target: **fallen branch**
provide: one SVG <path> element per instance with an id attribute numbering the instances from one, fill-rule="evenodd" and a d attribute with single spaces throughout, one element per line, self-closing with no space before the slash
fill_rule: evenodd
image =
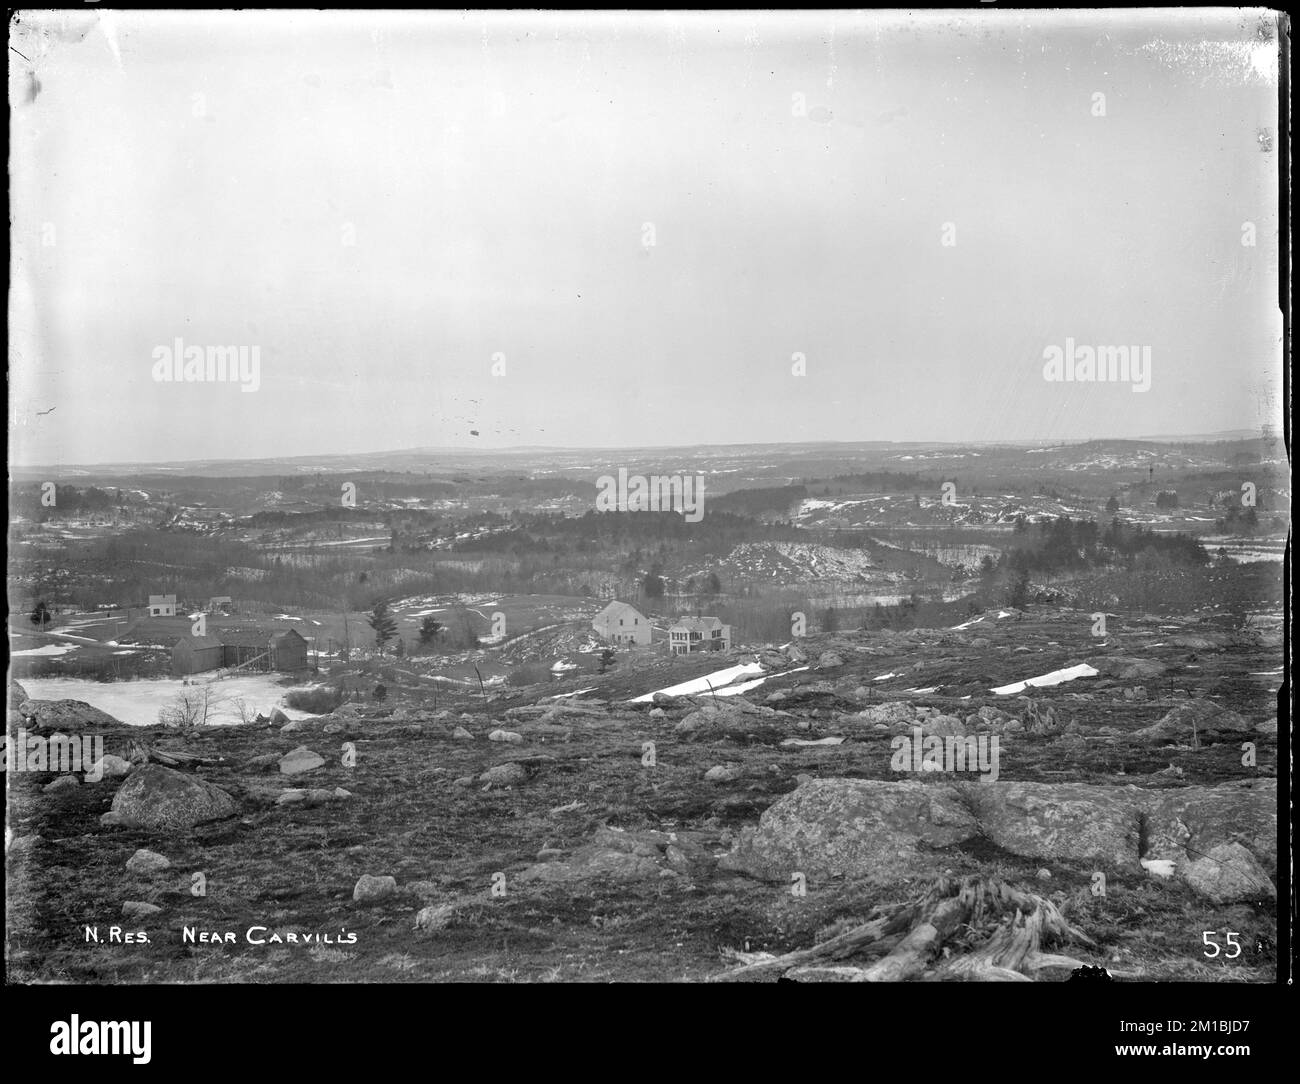
<path id="1" fill-rule="evenodd" d="M 833 938 L 806 949 L 749 962 L 715 977 L 711 981 L 743 981 L 807 969 L 808 974 L 850 981 L 882 982 L 907 981 L 930 970 L 943 951 L 966 939 L 979 941 L 973 951 L 944 960 L 932 974 L 935 979 L 970 979 L 1004 981 L 1032 981 L 1039 971 L 1077 968 L 1085 965 L 1072 957 L 1042 952 L 1045 943 L 1073 940 L 1090 945 L 1094 943 L 1065 919 L 1053 902 L 1042 897 L 1014 889 L 999 881 L 973 877 L 958 880 L 940 878 L 915 902 L 899 906 Z M 898 938 L 883 957 L 867 967 L 820 967 L 825 961 L 844 960 L 869 948 L 882 948 L 892 938 Z M 994 927 L 985 937 L 982 930 Z"/>

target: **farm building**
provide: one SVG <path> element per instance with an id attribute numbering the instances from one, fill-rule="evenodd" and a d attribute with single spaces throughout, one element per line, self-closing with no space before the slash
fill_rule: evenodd
<path id="1" fill-rule="evenodd" d="M 182 636 L 172 648 L 172 668 L 175 676 L 183 676 L 218 668 L 223 665 L 224 653 L 222 642 L 214 636 Z"/>
<path id="2" fill-rule="evenodd" d="M 175 593 L 164 595 L 149 595 L 148 603 L 149 615 L 155 617 L 172 617 L 176 615 L 177 601 Z"/>
<path id="3" fill-rule="evenodd" d="M 669 646 L 672 654 L 686 654 L 702 651 L 728 650 L 731 645 L 731 626 L 723 623 L 716 617 L 682 617 L 669 628 Z"/>
<path id="4" fill-rule="evenodd" d="M 269 644 L 271 653 L 271 668 L 280 671 L 293 671 L 307 668 L 307 640 L 294 629 L 289 629 L 272 637 Z"/>
<path id="5" fill-rule="evenodd" d="M 650 621 L 632 606 L 622 602 L 616 601 L 610 603 L 592 620 L 593 630 L 604 639 L 620 644 L 651 644 L 652 630 Z"/>
<path id="6" fill-rule="evenodd" d="M 183 636 L 172 648 L 172 663 L 174 676 L 182 676 L 214 669 L 241 667 L 251 670 L 291 672 L 308 668 L 307 641 L 294 629 L 267 636 L 266 632 L 243 632 L 236 630 L 223 630 L 216 634 L 201 637 Z"/>

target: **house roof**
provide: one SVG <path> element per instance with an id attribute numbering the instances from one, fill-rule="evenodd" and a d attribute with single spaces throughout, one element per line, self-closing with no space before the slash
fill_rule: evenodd
<path id="1" fill-rule="evenodd" d="M 615 616 L 627 612 L 635 615 L 639 617 L 645 617 L 636 608 L 627 603 L 616 600 L 611 602 L 596 615 L 597 620 L 603 617 L 610 616 Z"/>
<path id="2" fill-rule="evenodd" d="M 291 637 L 306 644 L 306 639 L 295 629 L 290 628 L 274 635 L 270 638 L 270 642 L 277 647 L 283 645 Z"/>
<path id="3" fill-rule="evenodd" d="M 711 616 L 707 617 L 683 617 L 670 626 L 669 631 L 683 630 L 688 631 L 712 631 L 713 629 L 727 627 L 716 617 Z"/>

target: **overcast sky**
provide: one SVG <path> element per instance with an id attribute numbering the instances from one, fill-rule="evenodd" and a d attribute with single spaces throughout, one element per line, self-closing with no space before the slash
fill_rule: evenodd
<path id="1" fill-rule="evenodd" d="M 10 32 L 14 286 L 10 299 L 11 459 L 27 464 L 316 454 L 429 446 L 611 446 L 815 440 L 1043 440 L 1255 429 L 1279 420 L 1276 42 L 1260 37 L 1261 13 L 1018 13 L 976 9 L 962 15 L 494 15 L 78 12 L 28 16 Z M 1151 347 L 1151 388 L 1045 381 L 1044 349 L 1075 343 Z M 257 346 L 261 386 L 155 381 L 156 347 Z M 1254 223 L 1257 245 L 1242 245 L 1244 223 Z"/>

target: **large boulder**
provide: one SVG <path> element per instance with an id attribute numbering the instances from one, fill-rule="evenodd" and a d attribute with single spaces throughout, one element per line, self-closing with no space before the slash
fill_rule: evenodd
<path id="1" fill-rule="evenodd" d="M 1136 788 L 1105 787 L 1085 784 L 1009 782 L 959 784 L 985 836 L 996 845 L 1016 855 L 1027 858 L 1104 863 L 1110 865 L 1135 865 L 1139 858 L 1140 821 Z"/>
<path id="2" fill-rule="evenodd" d="M 1144 793 L 1143 811 L 1146 819 L 1147 858 L 1181 859 L 1184 855 L 1194 858 L 1207 854 L 1222 844 L 1239 843 L 1249 849 L 1270 874 L 1275 874 L 1278 860 L 1277 784 L 1275 779 L 1255 779 L 1209 786 L 1198 786 Z"/>
<path id="3" fill-rule="evenodd" d="M 889 883 L 911 874 L 928 875 L 938 870 L 936 859 L 918 848 L 946 847 L 975 837 L 979 827 L 950 786 L 908 781 L 817 779 L 805 783 L 764 811 L 757 828 L 744 829 L 734 851 L 721 859 L 718 867 L 767 880 L 786 882 L 798 871 L 813 879 L 840 875 Z"/>
<path id="4" fill-rule="evenodd" d="M 719 867 L 767 880 L 788 881 L 792 873 L 802 872 L 811 878 L 839 875 L 885 883 L 938 872 L 951 861 L 929 850 L 958 844 L 977 835 L 1019 857 L 1131 868 L 1145 858 L 1192 870 L 1189 881 L 1211 883 L 1209 867 L 1190 865 L 1226 846 L 1239 846 L 1252 855 L 1266 877 L 1277 868 L 1276 781 L 1264 779 L 1156 792 L 1136 788 L 1072 783 L 984 782 L 907 780 L 902 782 L 838 779 L 805 779 L 801 786 L 765 810 L 756 828 L 745 828 L 734 850 L 720 860 Z M 1211 897 L 1242 890 L 1259 899 L 1258 878 L 1248 863 L 1242 879 L 1203 890 Z"/>
<path id="5" fill-rule="evenodd" d="M 1133 737 L 1160 744 L 1168 743 L 1191 744 L 1193 740 L 1210 741 L 1227 740 L 1250 733 L 1254 728 L 1252 723 L 1237 713 L 1209 700 L 1193 699 L 1177 705 L 1155 724 L 1134 732 Z"/>
<path id="6" fill-rule="evenodd" d="M 1219 844 L 1202 856 L 1179 861 L 1176 872 L 1192 889 L 1212 902 L 1221 905 L 1238 902 L 1251 902 L 1276 899 L 1276 888 L 1251 851 L 1238 842 Z"/>
<path id="7" fill-rule="evenodd" d="M 19 713 L 28 725 L 43 730 L 72 731 L 87 728 L 124 726 L 121 721 L 105 712 L 84 702 L 69 699 L 53 700 L 29 700 L 18 705 Z"/>
<path id="8" fill-rule="evenodd" d="M 195 776 L 155 764 L 148 764 L 135 770 L 119 788 L 113 799 L 112 810 L 117 816 L 115 823 L 133 827 L 161 830 L 185 829 L 201 823 L 233 816 L 237 810 L 235 800 L 223 790 Z"/>

